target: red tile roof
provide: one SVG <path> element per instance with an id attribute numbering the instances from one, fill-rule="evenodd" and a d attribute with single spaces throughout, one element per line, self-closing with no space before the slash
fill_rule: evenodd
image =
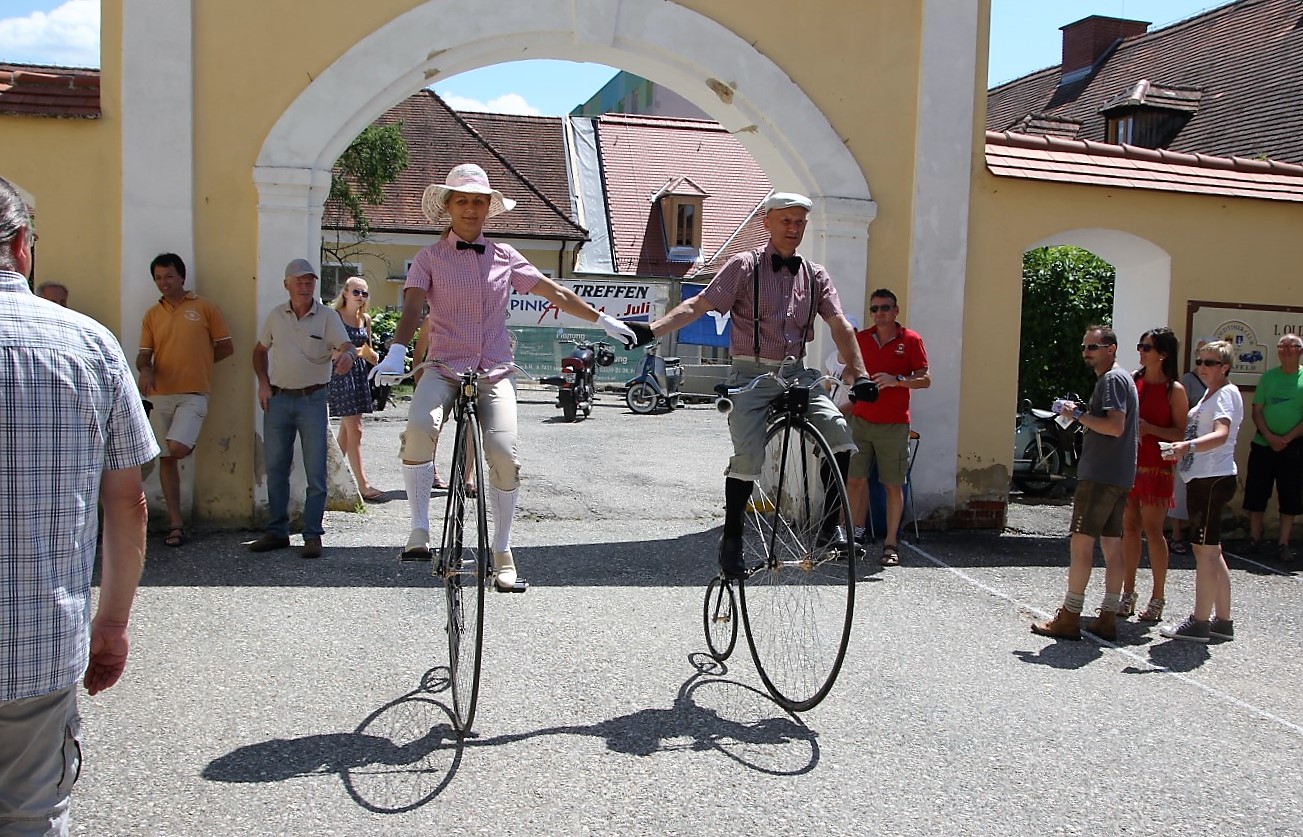
<path id="1" fill-rule="evenodd" d="M 701 272 L 702 265 L 669 261 L 659 206 L 651 200 L 673 181 L 678 181 L 676 188 L 689 189 L 681 177 L 703 194 L 701 261 L 707 266 L 745 223 L 772 188 L 769 180 L 740 142 L 717 122 L 620 114 L 605 114 L 596 121 L 616 271 L 624 275 L 688 277 Z"/>
<path id="2" fill-rule="evenodd" d="M 92 119 L 101 117 L 100 98 L 100 73 L 98 69 L 0 63 L 0 114 Z"/>
<path id="3" fill-rule="evenodd" d="M 1216 157 L 1008 132 L 1001 133 L 988 131 L 986 135 L 986 163 L 989 170 L 998 176 L 1111 187 L 1169 191 L 1296 202 L 1303 202 L 1303 166 L 1269 161 Z"/>
<path id="4" fill-rule="evenodd" d="M 1146 80 L 1156 88 L 1202 94 L 1186 96 L 1198 110 L 1166 146 L 1172 150 L 1228 157 L 1259 157 L 1303 163 L 1303 26 L 1303 0 L 1238 0 L 1229 4 L 1146 34 L 1124 39 L 1083 78 L 1061 87 L 1059 66 L 1047 68 L 989 90 L 986 128 L 995 131 L 1025 131 L 1023 120 L 1055 120 L 1051 134 L 1063 134 L 1072 121 L 1080 122 L 1077 139 L 1105 142 L 1107 138 L 1106 118 L 1100 111 L 1108 102 Z"/>
<path id="5" fill-rule="evenodd" d="M 364 209 L 374 233 L 441 233 L 447 221 L 436 227 L 421 212 L 421 197 L 428 184 L 443 183 L 448 171 L 461 162 L 474 162 L 485 169 L 493 186 L 517 202 L 515 209 L 489 220 L 484 231 L 490 236 L 564 240 L 586 240 L 587 232 L 573 220 L 561 118 L 455 112 L 428 88 L 410 97 L 376 120 L 376 124 L 402 123 L 410 158 L 408 168 L 387 188 L 384 204 Z M 323 228 L 351 228 L 334 203 L 328 203 Z"/>

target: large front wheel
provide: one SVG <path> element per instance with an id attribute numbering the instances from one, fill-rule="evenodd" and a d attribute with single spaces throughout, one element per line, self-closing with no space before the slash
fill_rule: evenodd
<path id="1" fill-rule="evenodd" d="M 435 565 L 444 582 L 450 678 L 452 689 L 454 721 L 459 734 L 464 735 L 472 728 L 478 697 L 482 653 L 483 607 L 488 574 L 489 550 L 485 491 L 476 491 L 474 496 L 468 496 L 466 488 L 471 471 L 475 486 L 485 486 L 480 448 L 480 429 L 474 414 L 467 414 L 459 424 L 453 453 L 448 497 L 439 560 Z"/>
<path id="2" fill-rule="evenodd" d="M 740 586 L 741 610 L 748 643 L 762 682 L 780 705 L 797 712 L 815 707 L 829 692 L 844 660 L 853 617 L 855 585 L 855 548 L 848 536 L 852 530 L 844 480 L 822 435 L 800 418 L 784 417 L 771 426 L 767 434 L 763 472 L 754 487 L 745 515 L 744 554 L 749 573 Z"/>

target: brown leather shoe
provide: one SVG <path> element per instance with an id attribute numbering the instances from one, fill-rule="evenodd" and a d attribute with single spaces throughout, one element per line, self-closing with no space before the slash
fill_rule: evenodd
<path id="1" fill-rule="evenodd" d="M 1080 640 L 1080 615 L 1069 611 L 1061 607 L 1052 619 L 1044 622 L 1036 622 L 1031 625 L 1032 632 L 1039 635 L 1062 639 L 1075 640 Z"/>
<path id="2" fill-rule="evenodd" d="M 1088 620 L 1088 624 L 1085 625 L 1086 629 L 1101 639 L 1112 642 L 1117 640 L 1117 629 L 1116 625 L 1117 613 L 1110 611 L 1100 610 L 1096 618 Z"/>
<path id="3" fill-rule="evenodd" d="M 301 551 L 301 557 L 305 559 L 315 559 L 321 557 L 322 551 L 322 540 L 320 536 L 305 536 L 304 540 L 304 544 Z"/>
<path id="4" fill-rule="evenodd" d="M 289 537 L 283 535 L 279 535 L 271 532 L 264 532 L 260 537 L 248 545 L 248 551 L 256 553 L 266 552 L 286 548 L 290 545 Z"/>

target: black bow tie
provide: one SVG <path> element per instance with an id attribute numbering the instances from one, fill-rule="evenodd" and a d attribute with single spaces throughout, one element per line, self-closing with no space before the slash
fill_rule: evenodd
<path id="1" fill-rule="evenodd" d="M 799 272 L 801 266 L 802 260 L 799 255 L 794 255 L 786 258 L 774 252 L 771 256 L 772 270 L 777 274 L 785 265 L 793 276 Z"/>
<path id="2" fill-rule="evenodd" d="M 457 251 L 471 249 L 475 250 L 477 254 L 483 254 L 486 248 L 485 244 L 468 242 L 461 240 L 457 240 L 456 245 Z"/>

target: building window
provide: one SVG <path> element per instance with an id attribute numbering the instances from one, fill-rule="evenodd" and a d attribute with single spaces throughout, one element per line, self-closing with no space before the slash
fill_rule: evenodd
<path id="1" fill-rule="evenodd" d="M 692 203 L 679 203 L 676 208 L 675 237 L 674 246 L 681 247 L 697 248 L 698 230 L 696 218 L 696 205 Z"/>
<path id="2" fill-rule="evenodd" d="M 1112 144 L 1123 144 L 1134 145 L 1135 118 L 1133 114 L 1120 117 L 1110 118 L 1107 124 L 1108 142 Z"/>
<path id="3" fill-rule="evenodd" d="M 328 304 L 336 298 L 348 278 L 362 275 L 362 265 L 357 263 L 330 263 L 322 265 L 322 274 L 320 278 L 320 298 Z"/>

